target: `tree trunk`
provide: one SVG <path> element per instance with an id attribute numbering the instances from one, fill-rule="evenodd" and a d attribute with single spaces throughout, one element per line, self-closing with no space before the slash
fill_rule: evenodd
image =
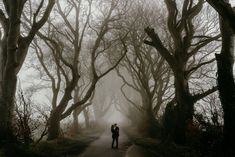
<path id="1" fill-rule="evenodd" d="M 14 139 L 13 132 L 12 123 L 13 119 L 14 101 L 17 82 L 17 75 L 18 71 L 16 70 L 19 63 L 17 63 L 16 57 L 18 50 L 17 52 L 18 38 L 19 40 L 20 23 L 17 14 L 13 14 L 12 17 L 9 17 L 9 25 L 8 32 L 4 32 L 6 33 L 2 41 L 1 42 L 1 61 L 4 61 L 1 63 L 0 70 L 0 77 L 1 75 L 0 82 L 0 135 L 0 140 L 9 140 L 7 141 Z"/>
<path id="2" fill-rule="evenodd" d="M 75 133 L 78 133 L 79 131 L 79 125 L 78 118 L 79 114 L 78 109 L 75 109 L 73 112 L 73 128 Z"/>
<path id="3" fill-rule="evenodd" d="M 192 97 L 189 91 L 188 82 L 187 78 L 185 78 L 184 74 L 184 70 L 179 70 L 175 72 L 174 71 L 175 78 L 175 82 L 174 80 L 175 85 L 175 89 L 176 105 L 174 108 L 175 112 L 173 113 L 175 114 L 174 121 L 173 123 L 177 123 L 173 125 L 175 128 L 171 128 L 174 130 L 173 135 L 172 135 L 175 142 L 180 144 L 184 144 L 186 139 L 187 123 L 191 120 L 193 119 L 194 107 L 194 103 L 192 99 Z"/>
<path id="4" fill-rule="evenodd" d="M 59 137 L 60 135 L 60 126 L 61 114 L 58 113 L 57 110 L 53 110 L 55 111 L 52 111 L 49 119 L 48 133 L 48 137 L 47 140 L 53 140 Z"/>
<path id="5" fill-rule="evenodd" d="M 81 111 L 78 106 L 73 112 L 73 127 L 75 128 L 73 128 L 76 134 L 77 133 L 79 132 L 79 126 L 78 117 L 81 112 Z M 75 88 L 74 93 L 73 102 L 76 103 L 79 101 L 79 88 Z"/>
<path id="6" fill-rule="evenodd" d="M 0 137 L 1 141 L 10 140 L 14 140 L 13 132 L 13 128 L 12 121 L 13 121 L 14 99 L 15 93 L 17 80 L 16 77 L 17 76 L 13 74 L 15 72 L 11 72 L 13 73 L 8 75 L 7 79 L 3 79 L 5 80 L 1 82 L 0 94 L 1 92 L 0 99 Z"/>
<path id="7" fill-rule="evenodd" d="M 235 148 L 235 143 L 234 145 L 235 137 L 235 85 L 233 76 L 234 52 L 234 37 L 233 32 L 227 21 L 226 21 L 222 19 L 220 21 L 220 27 L 222 35 L 222 47 L 221 54 L 216 54 L 217 65 L 218 71 L 218 79 L 217 77 L 218 83 L 218 88 L 223 109 L 224 113 L 224 141 L 226 145 L 227 148 Z"/>
<path id="8" fill-rule="evenodd" d="M 86 128 L 90 128 L 90 121 L 89 116 L 89 112 L 88 108 L 87 108 L 83 110 L 83 112 L 85 120 L 85 124 Z"/>
<path id="9" fill-rule="evenodd" d="M 63 96 L 61 100 L 60 101 L 59 105 L 54 109 L 51 112 L 48 125 L 48 136 L 47 140 L 52 140 L 58 138 L 60 134 L 60 122 L 62 119 L 62 115 L 66 108 L 68 104 L 68 103 L 72 98 L 71 94 L 76 86 L 77 83 L 79 78 L 76 76 L 74 76 L 73 81 L 71 81 L 67 88 L 66 88 Z"/>

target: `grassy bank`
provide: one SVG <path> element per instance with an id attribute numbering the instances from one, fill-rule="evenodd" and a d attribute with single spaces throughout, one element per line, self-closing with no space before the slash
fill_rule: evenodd
<path id="1" fill-rule="evenodd" d="M 181 157 L 198 157 L 198 153 L 196 152 L 192 149 L 190 147 L 180 146 L 168 141 L 162 142 L 158 139 L 150 138 L 142 136 L 135 128 L 129 128 L 124 130 L 133 143 L 141 147 L 150 153 L 158 157 Z"/>

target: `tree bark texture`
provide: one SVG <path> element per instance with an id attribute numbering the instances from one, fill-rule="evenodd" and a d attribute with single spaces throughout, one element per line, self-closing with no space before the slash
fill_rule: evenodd
<path id="1" fill-rule="evenodd" d="M 186 136 L 187 126 L 187 122 L 193 119 L 194 109 L 194 103 L 191 95 L 189 91 L 188 84 L 188 80 L 184 77 L 183 72 L 183 71 L 175 73 L 175 82 L 174 80 L 175 86 L 175 90 L 176 104 L 177 104 L 175 108 L 176 115 L 175 119 L 176 121 L 175 129 L 173 128 L 175 130 L 173 133 L 173 137 L 176 142 L 182 144 L 184 143 Z"/>
<path id="2" fill-rule="evenodd" d="M 234 145 L 235 137 L 235 85 L 233 75 L 234 53 L 234 36 L 233 31 L 229 25 L 229 23 L 225 20 L 221 18 L 220 22 L 222 37 L 222 49 L 220 54 L 216 54 L 216 56 L 218 72 L 217 71 L 218 76 L 217 80 L 218 82 L 218 87 L 221 101 L 224 113 L 224 142 L 226 143 L 226 147 L 230 147 L 235 148 L 235 143 Z"/>
<path id="3" fill-rule="evenodd" d="M 3 140 L 7 140 L 12 139 L 13 135 L 12 124 L 13 117 L 14 103 L 14 99 L 17 81 L 17 62 L 16 57 L 18 46 L 17 48 L 20 32 L 20 18 L 17 12 L 16 11 L 17 7 L 12 7 L 9 11 L 10 16 L 6 23 L 8 27 L 6 31 L 5 29 L 5 34 L 1 44 L 1 58 L 3 62 L 1 65 L 0 70 L 1 74 L 0 87 L 0 113 L 1 111 L 0 118 L 0 139 Z"/>
<path id="4" fill-rule="evenodd" d="M 52 140 L 58 138 L 60 135 L 60 124 L 61 118 L 59 112 L 54 111 L 54 113 L 52 110 L 49 120 L 48 131 L 48 135 L 47 140 Z"/>

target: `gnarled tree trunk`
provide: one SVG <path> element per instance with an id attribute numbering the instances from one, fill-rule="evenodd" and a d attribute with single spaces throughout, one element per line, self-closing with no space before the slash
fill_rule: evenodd
<path id="1" fill-rule="evenodd" d="M 60 134 L 60 127 L 61 115 L 59 111 L 54 110 L 53 112 L 52 110 L 49 120 L 48 131 L 48 135 L 47 140 L 52 140 L 58 138 Z"/>
<path id="2" fill-rule="evenodd" d="M 173 132 L 173 137 L 176 142 L 179 143 L 183 144 L 185 141 L 185 137 L 187 129 L 187 122 L 190 120 L 192 120 L 194 111 L 194 102 L 192 101 L 192 97 L 189 91 L 187 78 L 184 77 L 184 72 L 182 71 L 176 71 L 174 75 L 175 77 L 175 82 L 174 80 L 175 88 L 175 92 L 176 102 L 177 104 L 175 108 L 176 120 L 175 128 L 171 128 L 176 131 Z"/>
<path id="3" fill-rule="evenodd" d="M 74 78 L 69 87 L 66 88 L 65 91 L 64 95 L 59 104 L 56 108 L 52 110 L 50 116 L 48 126 L 48 136 L 47 140 L 52 140 L 58 138 L 60 135 L 60 122 L 63 118 L 62 119 L 62 115 L 64 111 L 67 106 L 68 102 L 72 99 L 71 94 L 76 86 L 76 85 L 78 81 L 78 77 L 74 77 Z"/>
<path id="4" fill-rule="evenodd" d="M 218 69 L 218 87 L 221 101 L 224 113 L 224 142 L 226 143 L 226 147 L 230 147 L 235 148 L 235 143 L 234 145 L 235 137 L 235 85 L 233 75 L 234 53 L 234 36 L 233 31 L 226 20 L 221 19 L 220 21 L 222 37 L 222 49 L 220 54 L 216 54 L 217 65 Z"/>
<path id="5" fill-rule="evenodd" d="M 10 7 L 10 11 L 8 12 L 10 15 L 9 19 L 7 21 L 6 26 L 9 28 L 5 28 L 4 37 L 1 44 L 1 58 L 3 62 L 1 65 L 0 70 L 1 74 L 0 87 L 0 135 L 1 140 L 8 139 L 8 140 L 12 138 L 13 137 L 12 124 L 13 117 L 14 103 L 14 99 L 17 81 L 17 70 L 16 72 L 17 64 L 16 58 L 17 48 L 18 42 L 20 34 L 20 21 L 19 16 L 16 12 L 16 7 Z"/>
<path id="6" fill-rule="evenodd" d="M 11 73 L 13 74 L 6 74 L 6 71 L 5 74 L 7 75 L 2 81 L 1 79 L 1 83 L 0 94 L 1 92 L 0 99 L 0 139 L 3 140 L 12 140 L 13 138 L 13 134 L 12 125 L 13 119 L 14 101 L 14 97 L 16 88 L 17 78 L 15 73 L 13 72 Z M 12 70 L 11 71 L 15 71 L 13 70 Z M 11 69 L 10 67 L 9 69 Z"/>

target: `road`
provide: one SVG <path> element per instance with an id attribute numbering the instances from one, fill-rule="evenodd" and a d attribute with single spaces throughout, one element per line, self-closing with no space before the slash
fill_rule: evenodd
<path id="1" fill-rule="evenodd" d="M 125 157 L 125 154 L 127 150 L 129 145 L 130 145 L 130 142 L 127 136 L 120 130 L 119 145 L 119 149 L 112 149 L 111 146 L 112 139 L 111 137 L 111 133 L 110 133 L 107 131 L 102 134 L 99 139 L 90 144 L 89 148 L 88 146 L 84 153 L 78 156 L 79 157 Z"/>
<path id="2" fill-rule="evenodd" d="M 107 131 L 102 134 L 98 139 L 90 144 L 83 153 L 74 157 L 157 157 L 157 155 L 153 154 L 147 150 L 139 146 L 132 144 L 126 135 L 120 130 L 119 145 L 119 149 L 112 149 L 111 146 L 112 139 L 111 136 L 111 132 Z"/>

